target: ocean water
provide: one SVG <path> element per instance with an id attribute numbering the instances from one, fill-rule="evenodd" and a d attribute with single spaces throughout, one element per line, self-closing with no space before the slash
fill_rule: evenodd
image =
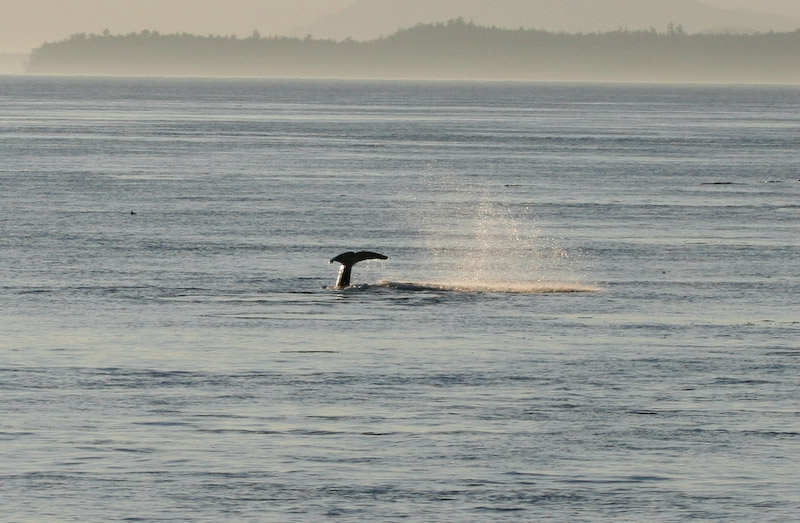
<path id="1" fill-rule="evenodd" d="M 546 520 L 564 521 L 793 520 L 800 508 L 800 87 L 11 77 L 0 78 L 0 514 L 1 521 L 467 521 Z M 350 289 L 332 289 L 338 267 L 327 262 L 342 251 L 375 250 L 390 258 L 356 265 Z"/>

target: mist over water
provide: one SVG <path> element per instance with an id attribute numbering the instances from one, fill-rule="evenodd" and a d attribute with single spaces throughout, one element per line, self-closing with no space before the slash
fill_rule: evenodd
<path id="1" fill-rule="evenodd" d="M 496 186 L 490 189 L 479 181 L 468 181 L 435 165 L 429 165 L 420 186 L 406 189 L 414 198 L 406 217 L 409 230 L 418 231 L 427 247 L 421 254 L 423 264 L 430 265 L 430 281 L 402 283 L 430 288 L 476 292 L 536 293 L 594 291 L 599 287 L 580 283 L 580 250 L 570 253 L 558 245 L 558 238 L 546 237 L 536 225 L 536 218 L 529 204 L 521 206 L 511 200 L 515 187 Z"/>
<path id="2" fill-rule="evenodd" d="M 793 520 L 800 502 L 797 466 L 800 219 L 797 138 L 800 93 L 796 88 L 508 83 L 276 81 L 259 80 L 2 77 L 0 81 L 0 229 L 0 419 L 0 519 L 12 521 L 163 521 L 454 520 Z M 358 263 L 350 289 L 332 289 L 338 267 L 327 261 L 342 252 L 364 249 L 386 254 L 389 260 Z"/>

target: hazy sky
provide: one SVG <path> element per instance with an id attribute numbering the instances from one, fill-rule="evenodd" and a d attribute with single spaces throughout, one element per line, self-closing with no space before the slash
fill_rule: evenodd
<path id="1" fill-rule="evenodd" d="M 796 17 L 800 17 L 800 0 L 700 0 L 701 2 L 715 7 L 732 9 L 753 10 L 776 13 Z"/>
<path id="2" fill-rule="evenodd" d="M 236 34 L 242 37 L 257 28 L 263 35 L 280 34 L 295 34 L 293 30 L 351 4 L 355 0 L 0 0 L 0 52 L 26 52 L 46 41 L 58 40 L 78 32 L 102 32 L 107 26 L 114 34 L 151 29 L 166 32 L 184 31 L 199 34 Z M 717 7 L 756 10 L 783 14 L 800 18 L 800 0 L 700 0 L 704 3 Z"/>

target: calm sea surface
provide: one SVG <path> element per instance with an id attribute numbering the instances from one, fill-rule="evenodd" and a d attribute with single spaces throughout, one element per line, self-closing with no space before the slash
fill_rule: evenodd
<path id="1" fill-rule="evenodd" d="M 563 521 L 792 520 L 800 513 L 800 87 L 745 87 L 0 77 L 0 521 L 370 521 L 406 518 L 415 521 L 559 520 Z M 390 259 L 356 265 L 351 289 L 331 290 L 338 267 L 327 261 L 345 250 L 384 252 Z"/>

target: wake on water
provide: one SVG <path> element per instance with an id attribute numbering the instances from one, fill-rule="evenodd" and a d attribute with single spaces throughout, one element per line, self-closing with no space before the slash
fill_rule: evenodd
<path id="1" fill-rule="evenodd" d="M 575 282 L 514 282 L 492 281 L 451 281 L 429 282 L 402 282 L 386 280 L 381 280 L 374 284 L 362 284 L 349 287 L 355 290 L 386 289 L 411 292 L 418 291 L 443 291 L 467 293 L 493 293 L 526 294 L 573 293 L 586 292 L 598 292 L 602 288 L 595 286 L 587 285 Z"/>

